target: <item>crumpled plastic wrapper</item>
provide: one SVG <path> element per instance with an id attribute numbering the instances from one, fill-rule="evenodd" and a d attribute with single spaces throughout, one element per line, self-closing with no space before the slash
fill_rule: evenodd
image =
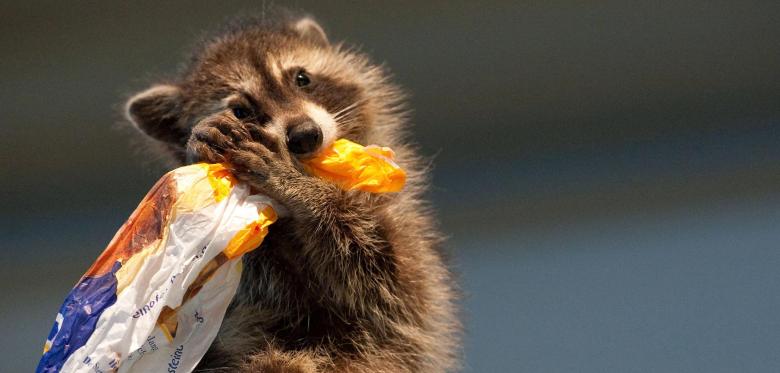
<path id="1" fill-rule="evenodd" d="M 251 195 L 248 187 L 238 183 L 225 166 L 218 164 L 196 164 L 172 170 L 159 180 L 116 234 L 106 249 L 74 287 L 61 307 L 47 339 L 37 372 L 191 372 L 206 352 L 216 336 L 227 308 L 239 284 L 243 255 L 259 246 L 279 213 L 284 214 L 284 208 L 265 196 Z M 347 190 L 359 190 L 376 193 L 395 192 L 403 187 L 406 174 L 394 163 L 392 150 L 373 146 L 365 147 L 342 139 L 305 164 L 310 172 Z"/>
<path id="2" fill-rule="evenodd" d="M 398 192 L 403 188 L 406 178 L 406 174 L 394 161 L 394 153 L 390 148 L 371 145 L 365 147 L 345 139 L 338 139 L 328 148 L 306 163 L 307 167 L 311 173 L 335 183 L 347 190 L 359 190 L 374 193 L 381 193 Z"/>
<path id="3" fill-rule="evenodd" d="M 258 195 L 249 195 L 248 187 L 238 184 L 224 166 L 197 164 L 176 169 L 160 179 L 117 233 L 106 249 L 73 289 L 60 309 L 45 345 L 37 372 L 128 371 L 148 372 L 155 371 L 190 372 L 200 360 L 216 335 L 227 307 L 236 291 L 240 279 L 242 254 L 258 246 L 276 218 L 272 200 Z"/>

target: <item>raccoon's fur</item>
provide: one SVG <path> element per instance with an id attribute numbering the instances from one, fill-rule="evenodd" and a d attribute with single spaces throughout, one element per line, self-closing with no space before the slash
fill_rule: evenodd
<path id="1" fill-rule="evenodd" d="M 279 201 L 289 212 L 272 226 L 262 246 L 245 256 L 242 282 L 214 343 L 197 368 L 202 371 L 307 372 L 444 372 L 456 368 L 460 328 L 456 315 L 454 283 L 437 250 L 442 240 L 427 204 L 420 199 L 426 184 L 426 168 L 405 137 L 406 118 L 400 90 L 388 81 L 386 73 L 360 53 L 328 41 L 321 27 L 309 17 L 276 16 L 266 20 L 252 19 L 238 22 L 205 41 L 177 77 L 131 97 L 126 106 L 128 119 L 155 141 L 176 165 L 197 161 L 228 162 L 238 177 L 254 189 Z M 382 195 L 344 191 L 303 171 L 299 161 L 341 136 L 362 144 L 377 144 L 395 149 L 398 164 L 408 172 L 407 186 L 401 193 Z"/>

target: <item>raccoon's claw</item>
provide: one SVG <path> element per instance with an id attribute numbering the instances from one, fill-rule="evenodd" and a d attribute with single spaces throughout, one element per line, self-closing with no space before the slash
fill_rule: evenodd
<path id="1" fill-rule="evenodd" d="M 285 152 L 273 152 L 260 143 L 248 141 L 239 143 L 235 149 L 225 151 L 225 160 L 231 166 L 236 177 L 245 182 L 257 190 L 273 196 L 277 194 L 276 190 L 287 180 L 301 174 L 293 159 Z"/>
<path id="2" fill-rule="evenodd" d="M 221 163 L 225 161 L 223 154 L 213 147 L 206 143 L 196 139 L 190 139 L 187 146 L 186 157 L 187 163 L 207 162 L 210 163 Z"/>
<path id="3" fill-rule="evenodd" d="M 205 121 L 195 126 L 192 131 L 187 146 L 187 156 L 188 162 L 192 163 L 202 161 L 215 163 L 224 162 L 226 152 L 237 148 L 237 144 L 251 137 L 248 131 L 242 124 L 224 120 L 223 118 L 213 118 L 215 119 Z"/>

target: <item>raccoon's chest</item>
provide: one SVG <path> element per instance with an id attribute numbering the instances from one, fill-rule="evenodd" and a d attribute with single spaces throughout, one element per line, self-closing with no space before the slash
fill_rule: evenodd
<path id="1" fill-rule="evenodd" d="M 316 346 L 337 341 L 341 344 L 351 344 L 359 321 L 348 315 L 335 313 L 333 307 L 322 303 L 327 301 L 323 296 L 322 285 L 305 271 L 308 265 L 299 261 L 305 257 L 299 254 L 300 242 L 295 233 L 286 231 L 284 225 L 279 225 L 275 231 L 269 229 L 269 235 L 260 247 L 244 257 L 244 268 L 240 285 L 235 300 L 243 304 L 251 304 L 252 308 L 257 310 L 257 315 L 246 315 L 242 317 L 257 317 L 249 323 L 262 325 L 262 329 L 278 343 L 290 349 L 296 349 Z"/>

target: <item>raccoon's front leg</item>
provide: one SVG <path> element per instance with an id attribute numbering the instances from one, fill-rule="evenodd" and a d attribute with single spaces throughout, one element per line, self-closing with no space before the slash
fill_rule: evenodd
<path id="1" fill-rule="evenodd" d="M 325 306 L 332 305 L 334 309 L 349 311 L 353 315 L 371 310 L 375 312 L 390 303 L 398 305 L 398 299 L 386 300 L 395 287 L 392 273 L 395 267 L 392 255 L 392 245 L 386 234 L 385 224 L 390 220 L 382 217 L 384 202 L 390 197 L 355 191 L 345 191 L 333 184 L 305 173 L 296 159 L 283 150 L 273 152 L 263 145 L 252 142 L 240 142 L 236 150 L 225 153 L 226 158 L 236 169 L 236 176 L 246 182 L 259 191 L 279 201 L 289 209 L 292 218 L 290 223 L 300 242 L 300 255 L 296 255 L 306 273 L 318 279 L 314 283 L 323 287 L 319 291 L 326 299 Z M 364 304 L 368 299 L 373 302 L 371 306 Z"/>

